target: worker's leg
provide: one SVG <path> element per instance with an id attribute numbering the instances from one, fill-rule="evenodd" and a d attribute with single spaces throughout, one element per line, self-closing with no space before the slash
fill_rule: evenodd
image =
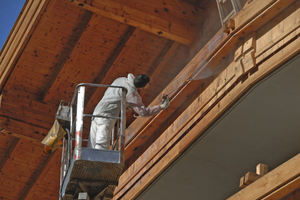
<path id="1" fill-rule="evenodd" d="M 97 129 L 97 124 L 95 120 L 92 120 L 91 122 L 90 133 L 89 135 L 87 148 L 95 148 L 96 135 Z"/>
<path id="2" fill-rule="evenodd" d="M 103 149 L 109 149 L 110 145 L 109 145 L 111 138 L 111 133 L 114 126 L 116 122 L 116 119 L 97 117 L 92 120 L 88 145 L 88 148 Z M 119 116 L 120 107 L 120 103 L 112 103 L 102 102 L 101 107 L 100 105 L 97 109 L 97 115 L 101 115 L 110 117 L 111 116 L 115 117 Z"/>
<path id="3" fill-rule="evenodd" d="M 106 149 L 108 150 L 110 146 L 111 135 L 113 124 L 112 126 L 112 122 L 108 122 L 110 123 L 105 123 L 99 124 L 97 125 L 97 129 L 95 141 L 95 149 Z M 112 121 L 111 119 L 110 121 Z"/>
<path id="4" fill-rule="evenodd" d="M 91 128 L 88 143 L 88 148 L 103 149 L 109 149 L 110 145 L 111 135 L 113 127 L 116 121 L 117 120 L 111 119 L 102 119 L 100 120 L 92 120 Z"/>

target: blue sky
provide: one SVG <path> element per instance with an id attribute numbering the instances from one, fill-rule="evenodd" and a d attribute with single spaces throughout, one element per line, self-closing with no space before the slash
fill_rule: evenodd
<path id="1" fill-rule="evenodd" d="M 18 16 L 26 0 L 0 0 L 1 4 L 0 9 L 1 28 L 0 33 L 0 48 L 1 50 L 3 46 Z"/>

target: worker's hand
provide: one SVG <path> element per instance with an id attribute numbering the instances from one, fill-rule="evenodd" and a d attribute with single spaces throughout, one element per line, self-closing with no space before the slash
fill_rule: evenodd
<path id="1" fill-rule="evenodd" d="M 168 96 L 166 96 L 163 100 L 160 106 L 161 109 L 167 109 L 168 108 L 170 104 L 170 100 Z"/>

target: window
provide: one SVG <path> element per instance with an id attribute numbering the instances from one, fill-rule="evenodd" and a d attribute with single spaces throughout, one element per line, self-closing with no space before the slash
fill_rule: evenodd
<path id="1" fill-rule="evenodd" d="M 248 0 L 216 0 L 217 2 L 218 7 L 221 21 L 222 25 L 225 23 L 233 16 L 239 11 L 240 11 L 247 1 Z"/>

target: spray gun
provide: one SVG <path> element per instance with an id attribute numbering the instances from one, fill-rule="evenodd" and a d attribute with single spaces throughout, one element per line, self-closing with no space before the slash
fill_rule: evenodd
<path id="1" fill-rule="evenodd" d="M 164 103 L 168 98 L 169 100 L 169 98 L 168 94 L 163 94 L 162 99 L 162 103 Z"/>
<path id="2" fill-rule="evenodd" d="M 174 89 L 167 94 L 165 92 L 162 96 L 162 103 L 166 102 L 164 101 L 168 99 L 169 101 L 170 99 L 169 95 L 175 91 L 179 90 L 181 88 L 179 87 L 178 87 Z M 186 80 L 184 84 L 185 85 L 189 83 L 194 79 L 190 78 Z"/>

